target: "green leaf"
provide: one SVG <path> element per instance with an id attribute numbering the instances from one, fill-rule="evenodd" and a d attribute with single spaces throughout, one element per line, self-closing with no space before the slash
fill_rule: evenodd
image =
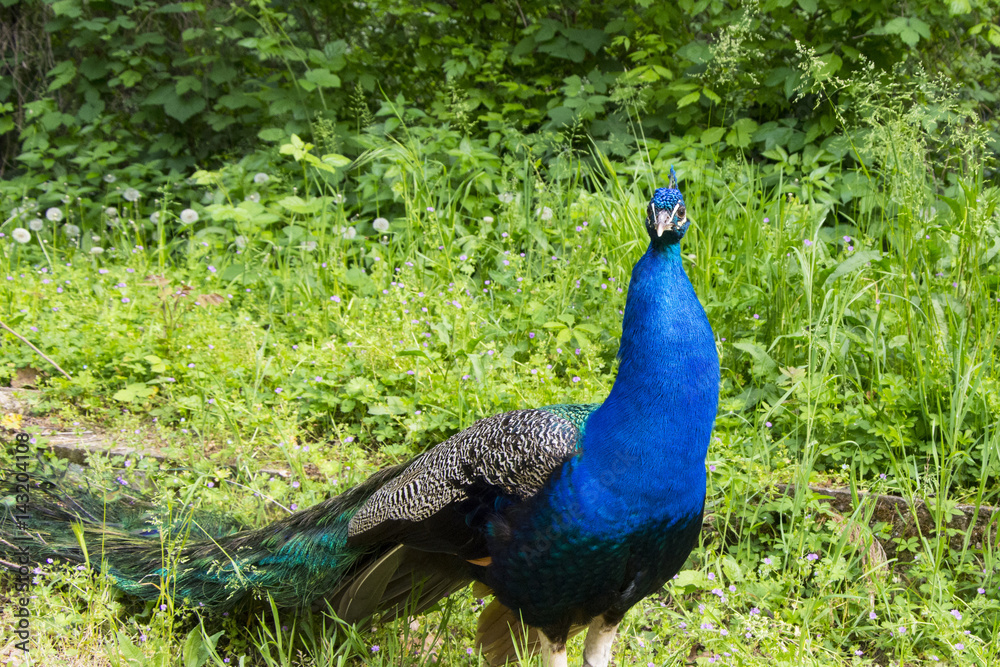
<path id="1" fill-rule="evenodd" d="M 707 587 L 708 581 L 705 575 L 699 571 L 691 570 L 682 570 L 672 581 L 671 586 L 702 588 Z"/>
<path id="2" fill-rule="evenodd" d="M 411 413 L 412 403 L 412 399 L 407 399 L 396 396 L 387 396 L 385 405 L 369 405 L 368 414 L 375 415 L 401 415 Z"/>
<path id="3" fill-rule="evenodd" d="M 201 97 L 195 97 L 189 100 L 185 100 L 178 98 L 163 105 L 166 113 L 181 122 L 185 122 L 195 115 L 204 110 L 207 105 L 206 100 Z"/>
<path id="4" fill-rule="evenodd" d="M 331 88 L 339 88 L 341 85 L 341 80 L 337 75 L 333 74 L 326 68 L 309 69 L 305 74 L 305 79 L 320 87 Z"/>
<path id="5" fill-rule="evenodd" d="M 277 128 L 266 128 L 261 130 L 257 133 L 257 137 L 264 141 L 271 142 L 277 142 L 283 140 L 286 135 L 283 129 Z"/>
<path id="6" fill-rule="evenodd" d="M 151 372 L 159 374 L 165 373 L 167 369 L 166 363 L 158 357 L 154 355 L 148 355 L 143 358 L 150 364 Z"/>
<path id="7" fill-rule="evenodd" d="M 147 398 L 156 394 L 159 389 L 155 386 L 149 386 L 145 383 L 130 383 L 125 388 L 120 390 L 113 395 L 114 400 L 130 403 L 140 399 Z"/>
<path id="8" fill-rule="evenodd" d="M 682 108 L 696 102 L 700 99 L 701 93 L 700 91 L 696 91 L 683 96 L 677 103 L 678 108 Z"/>
<path id="9" fill-rule="evenodd" d="M 956 221 L 964 221 L 965 215 L 965 208 L 962 203 L 954 199 L 939 194 L 939 198 L 946 203 L 951 210 L 954 216 Z"/>
<path id="10" fill-rule="evenodd" d="M 189 632 L 182 647 L 182 654 L 184 667 L 201 667 L 209 661 L 212 652 L 224 631 L 220 631 L 211 636 L 207 636 L 202 625 L 198 625 Z"/>
<path id="11" fill-rule="evenodd" d="M 77 0 L 61 0 L 51 4 L 52 11 L 57 16 L 64 16 L 70 18 L 79 18 L 82 14 L 81 3 Z"/>
<path id="12" fill-rule="evenodd" d="M 278 201 L 278 204 L 284 208 L 294 213 L 303 214 L 310 214 L 318 212 L 322 204 L 322 200 L 318 198 L 312 198 L 308 201 L 304 200 L 298 196 L 289 196 Z"/>
<path id="13" fill-rule="evenodd" d="M 731 145 L 742 148 L 748 147 L 751 143 L 753 135 L 758 130 L 758 125 L 754 120 L 747 118 L 741 118 L 734 122 L 726 136 L 726 142 Z"/>
<path id="14" fill-rule="evenodd" d="M 714 144 L 721 140 L 725 133 L 725 128 L 721 127 L 713 127 L 705 130 L 702 134 L 700 139 L 703 144 L 708 145 Z"/>
<path id="15" fill-rule="evenodd" d="M 352 162 L 351 158 L 338 154 L 332 153 L 323 155 L 321 159 L 323 163 L 335 168 L 341 168 L 349 166 Z"/>
<path id="16" fill-rule="evenodd" d="M 837 279 L 854 272 L 860 269 L 870 262 L 878 260 L 882 258 L 882 252 L 875 250 L 858 251 L 846 260 L 840 263 L 837 267 L 827 278 L 824 282 L 824 288 L 832 285 Z"/>
<path id="17" fill-rule="evenodd" d="M 200 92 L 202 88 L 202 83 L 198 78 L 191 76 L 182 76 L 176 80 L 175 88 L 177 95 L 180 96 L 187 92 L 191 91 Z"/>
<path id="18" fill-rule="evenodd" d="M 753 360 L 751 370 L 754 376 L 768 378 L 774 376 L 778 371 L 778 365 L 760 345 L 752 342 L 738 342 L 733 345 L 735 348 L 745 352 L 750 355 Z"/>
<path id="19" fill-rule="evenodd" d="M 73 60 L 65 60 L 56 65 L 48 74 L 52 79 L 48 87 L 49 91 L 57 90 L 75 79 L 77 75 L 77 70 Z"/>

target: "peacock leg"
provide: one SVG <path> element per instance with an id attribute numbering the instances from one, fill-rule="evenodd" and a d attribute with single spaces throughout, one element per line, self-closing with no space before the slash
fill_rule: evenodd
<path id="1" fill-rule="evenodd" d="M 605 616 L 598 616 L 589 625 L 586 637 L 583 655 L 583 667 L 607 667 L 610 661 L 612 646 L 618 627 L 618 622 L 612 622 Z"/>
<path id="2" fill-rule="evenodd" d="M 558 641 L 550 640 L 543 632 L 539 632 L 538 634 L 542 649 L 543 663 L 544 667 L 568 667 L 568 660 L 565 639 Z"/>

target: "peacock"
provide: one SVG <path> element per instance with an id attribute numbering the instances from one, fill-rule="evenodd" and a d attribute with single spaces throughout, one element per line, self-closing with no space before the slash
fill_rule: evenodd
<path id="1" fill-rule="evenodd" d="M 696 542 L 701 527 L 706 490 L 705 460 L 717 409 L 720 369 L 711 326 L 683 267 L 680 243 L 690 223 L 673 168 L 668 187 L 657 189 L 646 209 L 647 250 L 634 267 L 625 306 L 617 377 L 605 402 L 593 405 L 566 404 L 513 411 L 485 418 L 405 463 L 383 469 L 344 493 L 264 527 L 228 532 L 224 522 L 175 525 L 156 517 L 156 507 L 128 494 L 98 509 L 54 487 L 43 500 L 33 497 L 33 554 L 87 563 L 104 572 L 127 594 L 154 601 L 167 589 L 177 599 L 208 610 L 227 611 L 270 596 L 280 608 L 331 608 L 342 619 L 352 623 L 376 615 L 418 614 L 472 582 L 495 596 L 478 617 L 477 640 L 493 666 L 515 659 L 519 647 L 540 648 L 548 667 L 567 666 L 566 640 L 586 628 L 583 666 L 607 667 L 618 625 L 632 605 L 658 590 L 679 571 Z M 21 567 L 10 551 L 18 546 L 9 516 L 0 533 L 7 567 Z M 184 532 L 183 547 L 165 556 L 160 531 Z"/>

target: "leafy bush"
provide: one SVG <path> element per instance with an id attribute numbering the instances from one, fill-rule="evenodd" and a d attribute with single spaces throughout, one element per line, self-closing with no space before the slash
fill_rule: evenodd
<path id="1" fill-rule="evenodd" d="M 372 110 L 389 103 L 416 111 L 407 124 L 435 126 L 443 122 L 470 136 L 488 137 L 494 146 L 508 127 L 568 132 L 578 145 L 586 135 L 596 137 L 604 153 L 623 157 L 636 150 L 636 135 L 660 139 L 691 134 L 727 154 L 782 154 L 795 175 L 804 174 L 809 155 L 863 115 L 870 89 L 845 84 L 861 77 L 882 89 L 900 82 L 941 78 L 940 88 L 954 91 L 950 107 L 982 125 L 996 153 L 997 52 L 1000 42 L 994 2 L 910 3 L 902 16 L 898 3 L 883 1 L 859 5 L 841 0 L 773 1 L 747 7 L 689 0 L 668 4 L 609 1 L 570 7 L 541 0 L 512 3 L 415 3 L 386 0 L 360 5 L 340 3 L 308 4 L 258 0 L 241 6 L 209 1 L 164 4 L 146 0 L 21 0 L 0 8 L 7 37 L 0 81 L 0 173 L 39 171 L 83 184 L 124 164 L 142 162 L 163 173 L 187 174 L 194 165 L 215 166 L 219 159 L 295 133 L 317 143 L 324 127 L 363 129 L 373 122 Z M 940 108 L 932 93 L 918 92 L 918 102 Z"/>

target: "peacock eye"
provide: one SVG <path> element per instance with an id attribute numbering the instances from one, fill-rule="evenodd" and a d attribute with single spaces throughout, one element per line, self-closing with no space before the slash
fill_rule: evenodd
<path id="1" fill-rule="evenodd" d="M 686 207 L 682 205 L 678 208 L 676 213 L 678 220 L 684 220 L 686 217 Z"/>

